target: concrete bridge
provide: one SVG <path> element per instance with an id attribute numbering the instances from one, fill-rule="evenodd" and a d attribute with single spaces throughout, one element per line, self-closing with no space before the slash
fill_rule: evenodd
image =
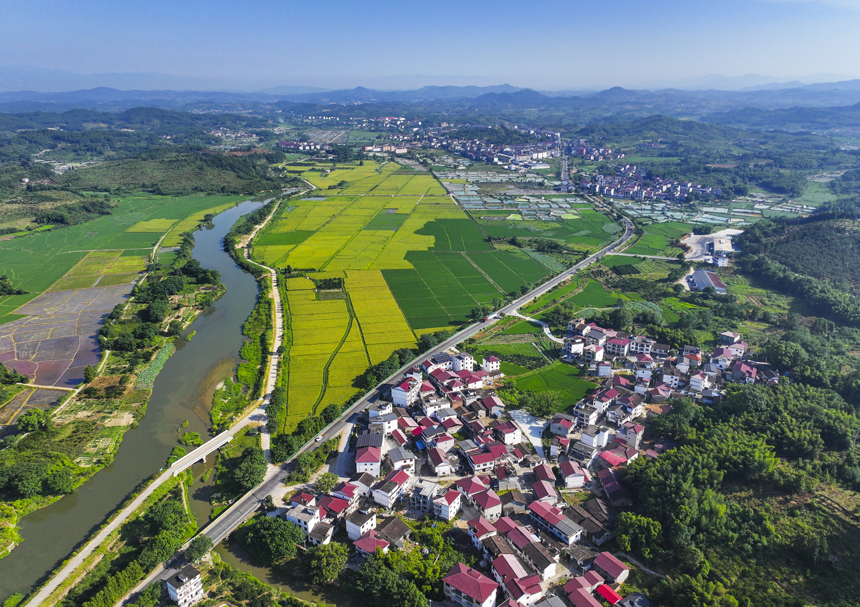
<path id="1" fill-rule="evenodd" d="M 234 437 L 234 433 L 230 432 L 225 432 L 210 440 L 203 445 L 179 459 L 170 466 L 170 470 L 173 476 L 176 476 L 192 465 L 198 462 L 205 461 L 206 457 L 227 443 L 232 441 Z"/>

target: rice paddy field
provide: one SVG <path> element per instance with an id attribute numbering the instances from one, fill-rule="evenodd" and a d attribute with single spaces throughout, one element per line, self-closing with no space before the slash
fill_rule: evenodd
<path id="1" fill-rule="evenodd" d="M 604 215 L 590 208 L 580 208 L 575 211 L 579 217 L 554 221 L 531 221 L 527 220 L 513 221 L 484 220 L 479 222 L 483 230 L 490 236 L 500 238 L 517 236 L 523 238 L 541 237 L 560 241 L 571 245 L 575 245 L 585 251 L 597 250 L 612 240 L 614 234 L 620 233 L 621 229 Z"/>
<path id="2" fill-rule="evenodd" d="M 538 392 L 551 390 L 559 392 L 561 400 L 560 412 L 565 410 L 574 405 L 588 393 L 598 386 L 594 383 L 581 379 L 581 370 L 565 363 L 556 362 L 551 365 L 515 379 L 515 384 L 518 389 Z"/>
<path id="3" fill-rule="evenodd" d="M 623 251 L 627 253 L 640 255 L 675 256 L 682 251 L 681 249 L 671 246 L 671 242 L 680 237 L 691 232 L 692 225 L 676 222 L 650 224 L 644 228 L 645 232 L 634 245 Z"/>
<path id="4" fill-rule="evenodd" d="M 113 286 L 130 283 L 145 264 L 145 260 L 163 233 L 169 232 L 163 246 L 178 246 L 180 233 L 192 228 L 208 213 L 216 213 L 245 199 L 237 196 L 190 196 L 184 197 L 133 196 L 122 199 L 111 214 L 77 226 L 34 233 L 0 242 L 0 274 L 7 274 L 15 285 L 30 292 L 25 295 L 0 297 L 0 324 L 20 318 L 14 311 L 46 291 L 91 288 L 98 279 L 98 286 Z"/>
<path id="5" fill-rule="evenodd" d="M 548 276 L 552 271 L 533 258 L 515 252 L 494 250 L 481 226 L 462 211 L 432 175 L 407 172 L 394 163 L 305 167 L 301 175 L 319 189 L 283 205 L 274 219 L 254 241 L 253 256 L 267 266 L 299 268 L 311 277 L 343 277 L 345 299 L 320 300 L 309 279 L 289 279 L 286 284 L 294 342 L 289 352 L 288 409 L 287 427 L 293 427 L 300 419 L 333 402 L 341 403 L 357 392 L 356 380 L 367 368 L 388 358 L 397 349 L 414 348 L 419 334 L 447 328 L 465 321 L 473 308 Z M 289 171 L 299 171 L 299 165 L 285 165 Z"/>

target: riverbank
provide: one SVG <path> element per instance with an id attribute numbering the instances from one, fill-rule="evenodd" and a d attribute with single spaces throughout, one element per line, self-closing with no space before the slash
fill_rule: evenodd
<path id="1" fill-rule="evenodd" d="M 193 341 L 177 340 L 175 353 L 169 358 L 155 381 L 148 405 L 148 414 L 142 418 L 137 426 L 128 428 L 122 444 L 112 461 L 75 492 L 52 504 L 21 519 L 20 525 L 23 542 L 6 558 L 0 561 L 0 601 L 15 592 L 28 593 L 66 558 L 84 538 L 90 537 L 142 482 L 163 466 L 182 433 L 195 432 L 207 437 L 210 425 L 208 412 L 200 400 L 205 392 L 204 385 L 213 386 L 220 382 L 213 373 L 214 369 L 232 371 L 239 362 L 237 355 L 244 340 L 240 328 L 253 309 L 257 285 L 253 277 L 242 271 L 223 250 L 222 239 L 240 217 L 262 206 L 260 202 L 247 201 L 229 209 L 214 218 L 213 223 L 196 232 L 193 255 L 204 267 L 218 271 L 226 288 L 224 296 L 196 317 L 188 329 L 197 332 Z"/>

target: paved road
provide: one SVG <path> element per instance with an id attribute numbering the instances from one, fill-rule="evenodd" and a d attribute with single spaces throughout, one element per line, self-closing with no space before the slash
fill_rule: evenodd
<path id="1" fill-rule="evenodd" d="M 538 325 L 542 327 L 544 333 L 548 338 L 557 343 L 562 344 L 564 343 L 564 340 L 556 337 L 552 335 L 551 329 L 549 325 L 543 321 L 530 317 L 523 315 L 516 310 L 509 315 L 518 317 Z"/>
<path id="2" fill-rule="evenodd" d="M 624 217 L 626 229 L 621 238 L 530 292 L 517 299 L 489 317 L 487 322 L 476 323 L 462 330 L 444 342 L 405 365 L 380 384 L 390 383 L 406 369 L 429 357 L 444 352 L 500 320 L 499 313 L 511 314 L 524 305 L 538 298 L 629 240 L 633 235 L 633 223 Z M 239 499 L 216 519 L 200 531 L 216 544 L 223 540 L 260 508 L 261 502 L 284 482 L 289 464 L 301 454 L 313 450 L 318 443 L 310 440 L 280 467 L 270 466 L 263 483 Z M 353 416 L 379 397 L 375 388 L 346 410 L 340 418 L 320 432 L 325 442 L 351 430 Z M 165 580 L 179 572 L 182 565 L 164 567 L 154 572 L 132 592 L 138 592 L 155 579 Z M 55 586 L 71 572 L 68 566 L 50 584 Z"/>
<path id="3" fill-rule="evenodd" d="M 612 255 L 619 256 L 624 256 L 641 258 L 674 261 L 678 261 L 677 257 L 660 256 L 650 255 L 631 254 L 629 253 L 616 252 Z"/>
<path id="4" fill-rule="evenodd" d="M 271 356 L 267 392 L 258 407 L 225 432 L 220 434 L 176 462 L 149 485 L 126 507 L 76 554 L 67 563 L 53 578 L 28 601 L 27 605 L 41 605 L 83 562 L 95 550 L 106 540 L 109 535 L 128 519 L 159 486 L 186 468 L 210 453 L 215 445 L 220 446 L 250 423 L 262 423 L 265 432 L 266 413 L 265 408 L 269 401 L 277 374 L 278 356 Z M 272 274 L 276 313 L 276 325 L 274 351 L 279 347 L 283 336 L 283 311 L 276 285 L 277 276 L 273 269 L 267 268 Z M 265 221 L 252 232 L 252 236 L 270 221 L 278 207 L 280 201 Z M 273 477 L 279 472 L 278 468 L 270 466 L 269 474 Z M 247 260 L 248 244 L 243 251 Z"/>

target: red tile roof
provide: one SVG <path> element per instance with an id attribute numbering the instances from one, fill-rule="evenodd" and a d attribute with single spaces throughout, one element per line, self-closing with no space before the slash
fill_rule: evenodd
<path id="1" fill-rule="evenodd" d="M 533 470 L 535 475 L 539 480 L 546 481 L 555 481 L 555 476 L 550 465 L 543 463 L 534 467 Z"/>
<path id="2" fill-rule="evenodd" d="M 381 461 L 381 450 L 376 447 L 362 447 L 357 450 L 355 459 L 356 463 L 375 463 Z"/>
<path id="3" fill-rule="evenodd" d="M 576 589 L 568 595 L 568 599 L 572 603 L 574 607 L 602 607 L 602 604 L 595 599 L 590 593 L 583 589 Z"/>
<path id="4" fill-rule="evenodd" d="M 609 586 L 604 584 L 597 588 L 597 593 L 599 594 L 613 606 L 624 598 Z"/>
<path id="5" fill-rule="evenodd" d="M 607 573 L 611 578 L 616 579 L 629 568 L 613 555 L 607 552 L 603 552 L 598 555 L 594 562 L 594 565 Z"/>
<path id="6" fill-rule="evenodd" d="M 535 495 L 539 499 L 550 497 L 557 497 L 557 494 L 553 488 L 551 484 L 546 481 L 538 481 L 532 485 L 532 489 Z"/>
<path id="7" fill-rule="evenodd" d="M 407 443 L 407 439 L 403 433 L 398 429 L 392 430 L 392 436 L 398 443 L 401 447 Z"/>
<path id="8" fill-rule="evenodd" d="M 434 466 L 438 466 L 444 463 L 447 463 L 447 459 L 443 451 L 437 447 L 433 447 L 429 452 L 429 457 L 431 461 Z"/>
<path id="9" fill-rule="evenodd" d="M 358 549 L 366 553 L 371 554 L 375 553 L 377 547 L 378 547 L 384 550 L 389 546 L 389 542 L 381 538 L 376 531 L 373 529 L 367 532 L 354 542 L 354 546 Z"/>
<path id="10" fill-rule="evenodd" d="M 468 522 L 467 524 L 470 530 L 476 537 L 480 538 L 487 534 L 494 533 L 498 530 L 493 525 L 482 516 L 479 517 Z"/>
<path id="11" fill-rule="evenodd" d="M 541 578 L 537 575 L 536 575 L 505 581 L 505 585 L 515 599 L 519 597 L 538 595 L 542 593 Z"/>
<path id="12" fill-rule="evenodd" d="M 495 524 L 495 528 L 501 533 L 505 535 L 519 526 L 509 517 L 504 516 L 498 519 Z"/>
<path id="13" fill-rule="evenodd" d="M 321 498 L 319 502 L 319 506 L 322 507 L 339 515 L 349 507 L 349 502 L 343 499 L 327 495 Z"/>
<path id="14" fill-rule="evenodd" d="M 451 569 L 443 579 L 443 582 L 458 590 L 467 596 L 482 604 L 490 598 L 497 590 L 497 585 L 495 581 L 475 570 L 459 562 Z"/>
<path id="15" fill-rule="evenodd" d="M 528 576 L 528 572 L 519 560 L 512 554 L 503 554 L 492 561 L 492 567 L 495 571 L 503 580 L 514 579 Z"/>
<path id="16" fill-rule="evenodd" d="M 501 505 L 501 501 L 497 494 L 491 489 L 485 491 L 474 495 L 474 501 L 484 510 Z"/>

